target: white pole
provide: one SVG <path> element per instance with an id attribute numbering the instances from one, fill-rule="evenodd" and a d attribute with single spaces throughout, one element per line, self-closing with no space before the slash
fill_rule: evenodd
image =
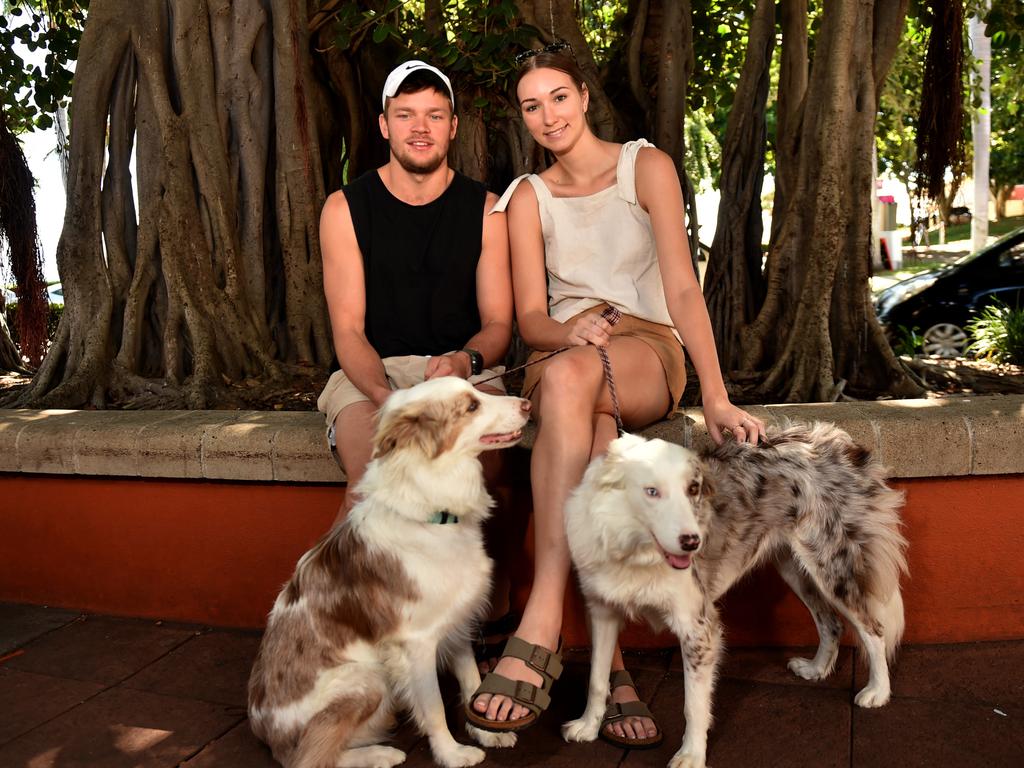
<path id="1" fill-rule="evenodd" d="M 971 16 L 969 23 L 970 37 L 974 56 L 979 62 L 978 72 L 972 77 L 980 99 L 980 106 L 972 120 L 974 159 L 973 163 L 974 199 L 972 214 L 972 231 L 973 251 L 985 246 L 988 237 L 989 187 L 989 166 L 991 127 L 990 73 L 991 67 L 991 40 L 985 35 L 986 28 L 980 16 Z M 984 0 L 984 11 L 988 10 L 991 0 Z"/>

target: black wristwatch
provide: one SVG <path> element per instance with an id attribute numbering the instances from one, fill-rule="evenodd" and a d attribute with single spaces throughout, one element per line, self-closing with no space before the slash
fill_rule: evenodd
<path id="1" fill-rule="evenodd" d="M 480 375 L 483 371 L 483 358 L 480 352 L 469 348 L 464 348 L 462 351 L 466 353 L 469 356 L 471 365 L 471 375 L 474 376 Z"/>

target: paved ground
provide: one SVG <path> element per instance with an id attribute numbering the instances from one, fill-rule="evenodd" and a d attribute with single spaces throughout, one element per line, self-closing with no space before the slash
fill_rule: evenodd
<path id="1" fill-rule="evenodd" d="M 95 768 L 177 766 L 192 768 L 269 768 L 275 764 L 266 749 L 249 734 L 245 714 L 246 678 L 259 641 L 259 633 L 208 629 L 196 626 L 85 615 L 56 609 L 0 604 L 0 765 L 4 768 Z M 806 684 L 785 672 L 785 650 L 734 649 L 722 671 L 716 702 L 716 725 L 710 736 L 709 761 L 715 768 L 869 766 L 1024 766 L 1024 641 L 904 648 L 894 674 L 894 700 L 881 710 L 861 711 L 850 702 L 863 677 L 850 649 L 844 649 L 836 674 L 825 684 Z M 657 751 L 625 753 L 605 744 L 565 745 L 558 736 L 558 723 L 581 712 L 586 678 L 585 655 L 574 655 L 555 691 L 555 705 L 513 750 L 490 751 L 485 766 L 583 766 L 587 768 L 664 766 L 678 745 L 682 731 L 683 678 L 676 655 L 668 652 L 632 656 L 627 662 L 665 730 L 667 743 Z M 394 743 L 409 752 L 408 766 L 432 766 L 426 744 L 404 725 Z M 461 732 L 461 721 L 454 705 L 449 716 Z"/>

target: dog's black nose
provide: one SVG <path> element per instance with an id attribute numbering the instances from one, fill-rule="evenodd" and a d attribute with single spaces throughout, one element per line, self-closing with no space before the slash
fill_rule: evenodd
<path id="1" fill-rule="evenodd" d="M 700 536 L 696 534 L 684 534 L 679 537 L 679 542 L 681 547 L 684 551 L 691 552 L 699 548 L 700 544 Z"/>

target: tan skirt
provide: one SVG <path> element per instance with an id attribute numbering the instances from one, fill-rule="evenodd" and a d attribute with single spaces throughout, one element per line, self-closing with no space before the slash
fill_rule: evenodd
<path id="1" fill-rule="evenodd" d="M 612 329 L 611 336 L 628 336 L 638 338 L 651 347 L 660 359 L 671 398 L 671 403 L 668 413 L 674 411 L 682 396 L 686 380 L 685 359 L 682 346 L 669 327 L 658 323 L 623 314 L 621 319 Z M 525 368 L 522 390 L 522 397 L 531 397 L 549 360 Z M 609 305 L 603 303 L 575 315 L 566 322 L 571 323 L 581 316 L 602 311 Z M 548 351 L 536 351 L 531 353 L 527 361 L 529 363 L 552 353 Z M 616 381 L 617 387 L 620 391 L 626 383 Z"/>

